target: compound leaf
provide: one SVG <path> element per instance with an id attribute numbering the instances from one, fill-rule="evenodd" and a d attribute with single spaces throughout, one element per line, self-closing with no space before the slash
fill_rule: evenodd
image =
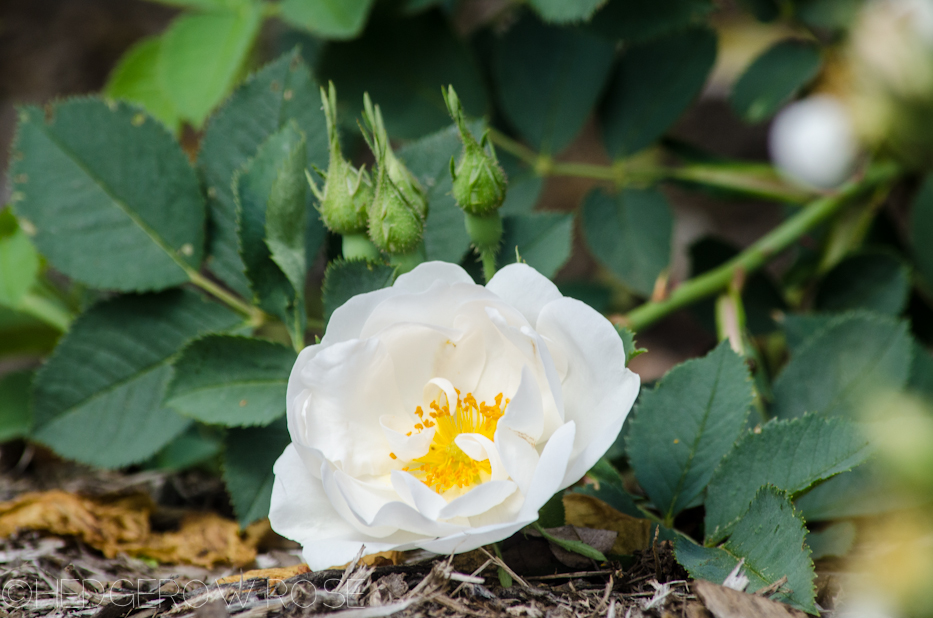
<path id="1" fill-rule="evenodd" d="M 487 110 L 487 96 L 479 66 L 468 46 L 457 37 L 447 19 L 438 11 L 431 11 L 419 16 L 391 19 L 384 15 L 373 21 L 360 39 L 343 43 L 332 43 L 324 49 L 317 70 L 322 79 L 332 80 L 336 85 L 340 102 L 347 107 L 341 116 L 351 123 L 359 115 L 364 93 L 368 92 L 374 103 L 380 104 L 389 136 L 401 139 L 414 139 L 442 129 L 451 122 L 441 92 L 441 86 L 453 85 L 467 113 L 473 116 L 482 116 Z"/>
<path id="2" fill-rule="evenodd" d="M 283 320 L 295 345 L 303 347 L 304 328 L 306 319 L 304 305 L 304 274 L 305 268 L 303 251 L 297 251 L 289 247 L 287 220 L 298 217 L 296 225 L 302 233 L 306 181 L 303 177 L 305 166 L 305 138 L 293 121 L 269 137 L 256 154 L 233 178 L 237 201 L 237 213 L 240 250 L 254 299 L 260 307 Z M 270 223 L 277 239 L 269 243 Z M 268 212 L 282 220 L 269 222 Z M 291 272 L 285 272 L 280 263 L 287 265 Z"/>
<path id="3" fill-rule="evenodd" d="M 229 335 L 211 335 L 194 341 L 186 347 L 174 365 L 174 375 L 166 394 L 166 403 L 185 416 L 207 423 L 230 426 L 267 425 L 284 414 L 288 379 L 297 356 L 290 348 L 265 340 Z"/>
<path id="4" fill-rule="evenodd" d="M 158 61 L 158 75 L 161 88 L 181 117 L 200 129 L 209 114 L 231 90 L 237 78 L 242 74 L 244 65 L 262 24 L 262 5 L 250 2 L 233 9 L 194 14 L 184 14 L 176 19 L 162 37 Z"/>
<path id="5" fill-rule="evenodd" d="M 394 267 L 361 260 L 335 260 L 328 265 L 322 289 L 325 320 L 329 320 L 334 311 L 355 295 L 377 290 L 391 285 L 394 278 L 395 271 Z"/>
<path id="6" fill-rule="evenodd" d="M 103 92 L 109 97 L 141 105 L 155 118 L 161 121 L 173 132 L 177 132 L 182 124 L 174 104 L 162 90 L 157 71 L 158 61 L 163 40 L 159 37 L 149 37 L 138 42 L 126 52 L 112 72 Z"/>
<path id="7" fill-rule="evenodd" d="M 732 351 L 727 342 L 723 342 L 704 358 L 689 360 L 671 369 L 661 380 L 654 390 L 643 390 L 626 439 L 626 451 L 639 482 L 669 525 L 674 516 L 700 496 L 723 458 L 732 448 L 744 426 L 752 398 L 752 389 L 748 371 L 742 359 Z"/>
<path id="8" fill-rule="evenodd" d="M 847 420 L 838 418 L 828 419 L 813 414 L 788 421 L 773 421 L 764 425 L 759 433 L 747 433 L 724 459 L 712 477 L 707 488 L 705 530 L 707 545 L 717 543 L 727 536 L 761 486 L 769 484 L 794 496 L 806 490 L 818 482 L 850 469 L 863 462 L 871 454 L 868 442 L 859 428 Z"/>
<path id="9" fill-rule="evenodd" d="M 774 383 L 774 415 L 781 418 L 790 418 L 813 412 L 825 415 L 856 415 L 860 407 L 872 392 L 884 389 L 901 389 L 908 380 L 911 362 L 911 340 L 906 323 L 884 316 L 863 312 L 852 312 L 833 319 L 796 349 L 784 369 Z"/>
<path id="10" fill-rule="evenodd" d="M 531 214 L 505 217 L 502 245 L 499 254 L 499 261 L 504 264 L 513 262 L 517 252 L 523 262 L 528 264 L 549 278 L 553 277 L 569 258 L 572 247 L 573 225 L 573 215 L 560 213 L 533 213 Z"/>
<path id="11" fill-rule="evenodd" d="M 38 249 L 58 271 L 93 287 L 126 291 L 160 290 L 188 281 L 188 271 L 199 268 L 204 246 L 204 201 L 196 175 L 179 145 L 164 126 L 128 104 L 94 99 L 75 99 L 54 105 L 48 112 L 36 107 L 22 107 L 13 159 L 12 174 L 16 212 L 36 230 L 34 240 Z"/>
<path id="12" fill-rule="evenodd" d="M 32 371 L 20 371 L 5 374 L 0 379 L 0 443 L 29 435 L 33 422 L 33 416 L 30 401 L 30 393 L 34 376 Z"/>
<path id="13" fill-rule="evenodd" d="M 192 291 L 174 290 L 159 294 L 122 296 L 96 305 L 78 318 L 48 361 L 36 375 L 34 395 L 35 439 L 48 445 L 62 456 L 92 465 L 114 468 L 145 460 L 182 433 L 191 422 L 163 405 L 164 392 L 172 374 L 171 361 L 180 348 L 191 339 L 215 331 L 227 330 L 239 323 L 239 318 L 223 306 L 207 301 Z"/>
<path id="14" fill-rule="evenodd" d="M 622 281 L 629 289 L 643 296 L 649 296 L 652 292 L 657 278 L 670 263 L 673 217 L 666 198 L 658 190 L 626 189 L 613 196 L 600 190 L 592 191 L 584 202 L 582 214 L 583 229 L 589 247 L 597 259 Z"/>
<path id="15" fill-rule="evenodd" d="M 544 21 L 551 23 L 564 24 L 589 20 L 600 7 L 606 4 L 607 0 L 580 0 L 573 2 L 567 2 L 563 0 L 528 0 L 531 6 Z"/>
<path id="16" fill-rule="evenodd" d="M 815 302 L 818 309 L 824 311 L 842 311 L 856 309 L 863 309 L 883 314 L 895 316 L 901 313 L 906 305 L 911 286 L 909 270 L 904 262 L 890 251 L 868 250 L 848 257 L 834 267 L 826 276 L 820 286 Z"/>
<path id="17" fill-rule="evenodd" d="M 730 99 L 731 105 L 738 115 L 748 122 L 755 123 L 763 121 L 772 116 L 802 88 L 816 76 L 822 66 L 822 60 L 819 47 L 812 42 L 794 39 L 789 39 L 778 42 L 766 50 L 751 63 L 735 84 Z"/>
<path id="18" fill-rule="evenodd" d="M 281 16 L 285 21 L 297 27 L 305 29 L 325 39 L 351 39 L 360 34 L 365 24 L 374 0 L 286 0 L 280 4 Z"/>
<path id="19" fill-rule="evenodd" d="M 617 0 L 609 3 L 595 15 L 590 25 L 591 30 L 614 40 L 621 39 L 628 43 L 634 43 L 651 39 L 671 32 L 678 31 L 703 20 L 704 16 L 713 10 L 714 6 L 711 0 L 666 0 L 662 3 L 654 0 Z"/>
<path id="20" fill-rule="evenodd" d="M 773 487 L 765 486 L 759 491 L 733 531 L 728 541 L 721 547 L 702 547 L 683 537 L 675 539 L 675 557 L 695 579 L 706 579 L 720 585 L 741 560 L 745 560 L 741 570 L 749 579 L 748 592 L 755 592 L 787 576 L 787 584 L 772 598 L 786 603 L 811 614 L 816 614 L 814 581 L 815 573 L 809 550 L 805 543 L 806 530 L 803 521 L 785 494 Z"/>
<path id="21" fill-rule="evenodd" d="M 614 46 L 609 42 L 581 30 L 546 26 L 535 19 L 527 18 L 516 25 L 497 43 L 493 52 L 493 73 L 503 111 L 510 122 L 534 149 L 547 153 L 559 153 L 576 136 L 591 113 L 608 77 L 614 54 Z"/>
<path id="22" fill-rule="evenodd" d="M 35 282 L 40 268 L 39 256 L 31 242 L 19 225 L 10 208 L 5 208 L 0 211 L 0 305 L 15 308 L 19 306 L 23 298 Z"/>
<path id="23" fill-rule="evenodd" d="M 281 419 L 266 427 L 240 429 L 236 428 L 229 430 L 226 437 L 223 461 L 223 476 L 240 524 L 244 527 L 253 522 L 268 516 L 274 479 L 273 466 L 290 441 L 285 419 Z"/>
<path id="24" fill-rule="evenodd" d="M 210 269 L 229 286 L 244 296 L 250 296 L 249 284 L 244 273 L 245 267 L 240 257 L 237 233 L 236 204 L 232 186 L 232 175 L 255 156 L 259 148 L 270 136 L 294 119 L 306 139 L 307 164 L 326 168 L 328 160 L 327 132 L 318 87 L 297 51 L 292 51 L 266 66 L 239 87 L 208 122 L 199 155 L 198 164 L 206 186 L 212 227 L 209 247 Z M 307 221 L 305 254 L 309 261 L 316 257 L 323 236 L 321 223 L 309 191 L 306 197 Z"/>
<path id="25" fill-rule="evenodd" d="M 602 111 L 604 138 L 611 156 L 618 158 L 633 154 L 649 146 L 662 136 L 699 94 L 716 59 L 717 41 L 715 33 L 707 28 L 691 28 L 627 48 L 614 73 Z"/>

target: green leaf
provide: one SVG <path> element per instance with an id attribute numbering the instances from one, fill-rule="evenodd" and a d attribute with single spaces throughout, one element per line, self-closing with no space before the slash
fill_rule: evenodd
<path id="1" fill-rule="evenodd" d="M 788 39 L 778 42 L 766 50 L 751 63 L 735 84 L 730 99 L 732 107 L 739 116 L 748 122 L 755 123 L 766 120 L 773 115 L 819 73 L 822 63 L 819 46 L 811 42 L 797 39 Z"/>
<path id="2" fill-rule="evenodd" d="M 933 286 L 933 245 L 930 241 L 933 236 L 933 175 L 929 175 L 925 178 L 912 203 L 909 228 L 913 255 L 916 266 L 928 285 Z"/>
<path id="3" fill-rule="evenodd" d="M 848 28 L 859 14 L 865 4 L 862 0 L 795 0 L 796 16 L 801 22 L 813 28 L 822 29 L 830 31 L 838 31 Z"/>
<path id="4" fill-rule="evenodd" d="M 564 0 L 528 0 L 531 6 L 545 22 L 563 24 L 589 20 L 600 7 L 606 4 L 607 0 L 579 0 L 571 3 Z"/>
<path id="5" fill-rule="evenodd" d="M 374 0 L 284 0 L 279 7 L 282 19 L 294 26 L 305 29 L 325 39 L 354 39 L 363 29 Z"/>
<path id="6" fill-rule="evenodd" d="M 159 82 L 157 69 L 162 43 L 160 37 L 150 37 L 141 40 L 127 51 L 113 70 L 103 91 L 106 96 L 138 104 L 154 117 L 164 123 L 173 133 L 180 129 L 181 121 L 173 103 L 163 91 Z"/>
<path id="7" fill-rule="evenodd" d="M 270 507 L 272 489 L 274 482 L 273 465 L 290 442 L 289 435 L 284 418 L 266 427 L 229 430 L 225 441 L 224 464 L 223 476 L 240 524 L 244 527 L 254 521 L 268 516 Z"/>
<path id="8" fill-rule="evenodd" d="M 264 310 L 282 319 L 295 346 L 302 347 L 306 317 L 304 305 L 304 266 L 293 253 L 281 244 L 268 243 L 269 223 L 266 212 L 272 212 L 285 219 L 300 213 L 305 200 L 305 139 L 293 121 L 269 137 L 256 154 L 232 179 L 237 195 L 238 229 L 241 255 L 256 303 Z M 285 220 L 272 223 L 272 228 L 281 230 L 286 225 Z M 294 271 L 287 274 L 279 265 L 279 260 Z M 271 249 L 277 246 L 281 252 L 277 261 Z"/>
<path id="9" fill-rule="evenodd" d="M 351 42 L 328 45 L 323 52 L 317 73 L 324 79 L 332 80 L 336 85 L 343 118 L 351 122 L 360 115 L 364 92 L 368 92 L 374 103 L 380 104 L 389 136 L 404 139 L 417 138 L 447 127 L 450 120 L 441 92 L 441 86 L 453 85 L 467 113 L 472 116 L 482 116 L 487 110 L 487 96 L 480 70 L 469 48 L 456 36 L 447 20 L 436 10 L 415 17 L 394 18 L 384 15 L 374 19 L 361 38 Z"/>
<path id="10" fill-rule="evenodd" d="M 815 300 L 816 307 L 822 311 L 843 311 L 853 309 L 863 309 L 893 316 L 899 315 L 905 309 L 911 285 L 908 266 L 892 252 L 880 250 L 868 250 L 849 256 L 832 269 L 823 280 Z"/>
<path id="11" fill-rule="evenodd" d="M 602 562 L 608 560 L 601 552 L 589 545 L 581 541 L 561 539 L 547 532 L 539 523 L 535 522 L 532 526 L 537 531 L 547 540 L 555 544 L 568 551 L 579 554 L 585 557 Z"/>
<path id="12" fill-rule="evenodd" d="M 721 584 L 742 558 L 746 559 L 741 571 L 749 578 L 748 593 L 758 591 L 786 576 L 787 584 L 772 598 L 786 603 L 808 613 L 817 614 L 814 585 L 815 573 L 809 550 L 805 543 L 805 530 L 803 522 L 786 496 L 775 488 L 766 486 L 759 491 L 726 543 L 721 547 L 702 547 L 685 538 L 675 540 L 675 556 L 693 578 L 706 580 Z"/>
<path id="13" fill-rule="evenodd" d="M 773 414 L 781 419 L 800 416 L 807 412 L 815 412 L 825 415 L 846 415 L 855 417 L 866 400 L 873 392 L 884 389 L 900 389 L 905 385 L 909 376 L 911 357 L 911 341 L 906 323 L 888 317 L 862 312 L 853 312 L 836 318 L 797 349 L 774 383 L 774 397 Z"/>
<path id="14" fill-rule="evenodd" d="M 616 326 L 616 329 L 619 333 L 622 339 L 626 357 L 626 365 L 634 358 L 642 354 L 647 352 L 647 350 L 643 348 L 639 348 L 635 339 L 635 333 L 627 327 L 623 326 Z"/>
<path id="15" fill-rule="evenodd" d="M 602 111 L 604 138 L 610 155 L 616 158 L 628 156 L 648 147 L 661 137 L 681 115 L 699 94 L 716 59 L 717 38 L 714 32 L 705 28 L 692 28 L 628 48 L 615 70 Z"/>
<path id="16" fill-rule="evenodd" d="M 559 527 L 565 525 L 565 510 L 563 504 L 563 492 L 558 492 L 551 497 L 539 511 L 537 522 L 544 527 L 549 528 Z"/>
<path id="17" fill-rule="evenodd" d="M 163 36 L 158 61 L 158 76 L 161 89 L 172 103 L 180 117 L 200 128 L 209 114 L 228 94 L 243 71 L 245 63 L 262 24 L 262 6 L 258 3 L 247 3 L 235 10 L 195 14 L 184 14 L 175 20 Z"/>
<path id="18" fill-rule="evenodd" d="M 522 261 L 531 266 L 547 277 L 552 278 L 569 258 L 572 249 L 573 215 L 560 213 L 534 213 L 526 215 L 508 217 L 504 218 L 504 233 L 499 255 L 500 265 L 515 262 L 516 249 Z"/>
<path id="19" fill-rule="evenodd" d="M 613 291 L 607 284 L 593 281 L 582 281 L 578 280 L 563 282 L 558 284 L 558 288 L 562 295 L 577 299 L 587 304 L 600 313 L 608 313 L 611 311 Z"/>
<path id="20" fill-rule="evenodd" d="M 704 358 L 689 360 L 671 369 L 653 390 L 643 390 L 626 440 L 626 449 L 639 482 L 667 522 L 701 495 L 716 468 L 731 449 L 743 428 L 752 400 L 752 388 L 747 368 L 741 358 L 731 350 L 727 342 L 723 342 Z"/>
<path id="21" fill-rule="evenodd" d="M 177 471 L 184 470 L 209 461 L 219 454 L 222 448 L 222 443 L 218 437 L 209 433 L 205 427 L 192 425 L 158 452 L 149 463 L 153 468 L 165 471 Z"/>
<path id="22" fill-rule="evenodd" d="M 764 425 L 759 432 L 747 433 L 723 460 L 712 477 L 707 488 L 705 525 L 706 545 L 721 542 L 730 532 L 761 486 L 768 484 L 786 492 L 793 497 L 808 489 L 816 483 L 848 470 L 863 462 L 872 452 L 860 427 L 840 418 L 827 419 L 812 414 L 789 421 L 773 421 Z"/>
<path id="23" fill-rule="evenodd" d="M 541 194 L 544 184 L 544 176 L 538 175 L 529 165 L 501 150 L 496 152 L 500 163 L 507 175 L 508 183 L 506 198 L 499 210 L 501 217 L 528 214 L 532 212 Z"/>
<path id="24" fill-rule="evenodd" d="M 456 127 L 452 125 L 446 129 L 407 144 L 397 152 L 397 156 L 403 161 L 425 190 L 429 205 L 429 210 L 424 232 L 424 242 L 427 259 L 458 263 L 471 245 L 465 226 L 464 215 L 452 195 L 452 181 L 450 173 L 450 157 L 459 157 L 462 147 Z M 482 125 L 477 125 L 475 129 L 481 129 Z"/>
<path id="25" fill-rule="evenodd" d="M 826 557 L 843 557 L 851 551 L 855 541 L 857 530 L 855 524 L 850 521 L 842 521 L 833 524 L 818 532 L 808 532 L 806 540 L 807 544 L 811 549 L 811 559 L 816 560 Z"/>
<path id="26" fill-rule="evenodd" d="M 356 295 L 378 290 L 390 286 L 394 280 L 395 268 L 391 266 L 360 260 L 347 261 L 343 260 L 335 260 L 328 265 L 322 289 L 325 321 L 329 319 L 335 310 Z"/>
<path id="27" fill-rule="evenodd" d="M 904 509 L 913 508 L 930 503 L 931 497 L 927 494 L 919 492 L 906 493 L 900 490 L 890 475 L 878 465 L 876 461 L 870 461 L 850 471 L 840 474 L 816 486 L 795 501 L 797 507 L 808 522 L 823 521 L 854 517 L 867 517 Z"/>
<path id="28" fill-rule="evenodd" d="M 17 213 L 36 229 L 34 240 L 38 249 L 59 272 L 93 287 L 129 291 L 159 290 L 188 281 L 187 271 L 199 268 L 204 244 L 204 199 L 195 173 L 181 148 L 164 126 L 125 103 L 108 103 L 95 99 L 71 99 L 45 111 L 36 107 L 21 108 L 12 169 Z"/>
<path id="29" fill-rule="evenodd" d="M 0 377 L 0 443 L 29 435 L 33 424 L 33 415 L 30 403 L 30 392 L 33 381 L 33 371 L 20 371 L 6 374 Z"/>
<path id="30" fill-rule="evenodd" d="M 5 208 L 0 211 L 0 305 L 16 308 L 35 282 L 40 268 L 39 256 L 29 239 L 20 227 L 11 209 Z"/>
<path id="31" fill-rule="evenodd" d="M 181 414 L 205 423 L 229 426 L 266 425 L 284 414 L 288 379 L 297 356 L 293 350 L 273 342 L 245 337 L 225 335 L 210 335 L 188 344 L 174 365 L 174 376 L 166 393 L 166 403 Z"/>
<path id="32" fill-rule="evenodd" d="M 307 164 L 326 168 L 329 156 L 325 119 L 321 108 L 318 88 L 296 50 L 292 51 L 265 67 L 240 86 L 208 122 L 198 160 L 207 191 L 212 226 L 209 249 L 211 270 L 241 295 L 250 296 L 250 291 L 239 252 L 236 217 L 236 205 L 232 187 L 232 175 L 252 158 L 268 137 L 294 120 L 306 138 Z M 309 190 L 306 201 L 309 244 L 305 247 L 308 260 L 315 260 L 323 235 L 323 225 L 314 208 L 314 201 Z"/>
<path id="33" fill-rule="evenodd" d="M 296 290 L 304 290 L 306 276 L 305 233 L 307 216 L 306 195 L 308 188 L 305 172 L 307 168 L 305 138 L 294 123 L 290 123 L 281 132 L 284 140 L 278 145 L 283 148 L 276 156 L 276 176 L 267 202 L 265 216 L 265 241 L 272 258 Z"/>
<path id="34" fill-rule="evenodd" d="M 511 124 L 533 148 L 545 153 L 556 154 L 563 150 L 576 136 L 591 113 L 608 77 L 615 50 L 611 43 L 584 31 L 543 25 L 535 19 L 526 18 L 510 29 L 506 35 L 496 42 L 493 52 L 493 76 L 499 95 L 501 108 Z"/>
<path id="35" fill-rule="evenodd" d="M 788 314 L 783 317 L 781 326 L 784 332 L 789 352 L 793 355 L 815 335 L 827 327 L 838 316 L 831 314 Z"/>
<path id="36" fill-rule="evenodd" d="M 705 16 L 715 8 L 710 0 L 666 0 L 662 3 L 651 0 L 614 0 L 597 13 L 591 22 L 590 29 L 612 39 L 621 39 L 629 43 L 639 42 L 672 32 L 682 30 L 691 25 L 703 22 Z"/>
<path id="37" fill-rule="evenodd" d="M 584 203 L 582 213 L 583 230 L 589 247 L 597 259 L 622 281 L 631 290 L 643 296 L 650 296 L 657 278 L 670 263 L 673 228 L 673 217 L 666 198 L 657 190 L 626 189 L 614 196 L 599 190 L 590 193 Z"/>
<path id="38" fill-rule="evenodd" d="M 155 295 L 124 296 L 98 304 L 78 318 L 51 357 L 37 374 L 35 384 L 35 439 L 46 444 L 64 457 L 93 465 L 114 468 L 145 460 L 183 432 L 190 422 L 162 404 L 164 392 L 172 373 L 171 359 L 187 341 L 210 332 L 228 329 L 239 323 L 239 318 L 223 306 L 207 301 L 193 292 L 174 290 Z"/>
<path id="39" fill-rule="evenodd" d="M 617 510 L 633 517 L 644 518 L 645 514 L 637 507 L 633 497 L 628 493 L 620 483 L 611 483 L 604 481 L 600 481 L 599 490 L 593 485 L 586 484 L 573 489 L 574 493 L 579 493 L 597 498 L 601 500 Z"/>

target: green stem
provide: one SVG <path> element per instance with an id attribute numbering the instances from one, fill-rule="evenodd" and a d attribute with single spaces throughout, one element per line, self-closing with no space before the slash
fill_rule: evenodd
<path id="1" fill-rule="evenodd" d="M 621 161 L 608 165 L 568 162 L 555 162 L 547 155 L 540 154 L 494 129 L 490 129 L 489 136 L 496 146 L 527 163 L 541 176 L 570 176 L 612 182 L 618 186 L 649 184 L 667 180 L 692 183 L 752 198 L 792 204 L 801 204 L 812 198 L 814 193 L 785 184 L 771 167 L 767 165 L 730 162 L 715 164 L 690 164 L 679 167 L 659 166 Z"/>
<path id="2" fill-rule="evenodd" d="M 66 332 L 73 318 L 72 314 L 64 307 L 59 303 L 45 296 L 38 294 L 34 291 L 29 291 L 21 300 L 17 308 L 24 313 L 36 318 L 62 332 Z"/>
<path id="3" fill-rule="evenodd" d="M 849 183 L 836 194 L 818 199 L 766 235 L 728 262 L 680 285 L 665 300 L 645 303 L 621 318 L 622 323 L 635 331 L 641 330 L 677 310 L 725 289 L 739 271 L 747 275 L 760 268 L 806 233 L 835 214 L 855 198 L 880 185 L 893 180 L 900 171 L 894 165 L 878 165 L 870 168 L 861 180 Z"/>
<path id="4" fill-rule="evenodd" d="M 485 281 L 488 283 L 496 273 L 497 270 L 496 265 L 496 255 L 495 251 L 488 249 L 480 250 L 480 255 L 483 267 Z"/>
<path id="5" fill-rule="evenodd" d="M 265 322 L 267 317 L 265 313 L 234 295 L 228 292 L 218 285 L 198 272 L 192 269 L 186 269 L 190 280 L 193 284 L 217 298 L 229 307 L 238 313 L 249 319 L 254 328 L 260 326 Z"/>

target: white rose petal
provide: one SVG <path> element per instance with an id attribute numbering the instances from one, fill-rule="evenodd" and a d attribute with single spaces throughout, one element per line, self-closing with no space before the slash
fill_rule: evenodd
<path id="1" fill-rule="evenodd" d="M 501 269 L 486 287 L 476 285 L 464 270 L 452 264 L 431 261 L 398 278 L 392 287 L 352 298 L 334 312 L 321 342 L 301 352 L 289 380 L 287 399 L 288 428 L 293 442 L 276 463 L 270 520 L 275 531 L 302 544 L 305 559 L 313 570 L 349 562 L 364 545 L 366 553 L 419 548 L 440 553 L 467 551 L 507 537 L 537 519 L 538 511 L 554 493 L 580 479 L 614 441 L 639 391 L 639 378 L 625 367 L 622 342 L 608 320 L 584 304 L 562 296 L 554 284 L 526 265 L 514 264 Z"/>

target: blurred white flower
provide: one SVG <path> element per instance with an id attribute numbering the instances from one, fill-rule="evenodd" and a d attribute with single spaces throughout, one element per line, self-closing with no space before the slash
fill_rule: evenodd
<path id="1" fill-rule="evenodd" d="M 464 270 L 452 264 L 431 261 L 398 278 L 392 287 L 354 297 L 333 313 L 322 341 L 301 352 L 292 372 L 287 393 L 287 419 L 292 441 L 276 464 L 270 516 L 273 530 L 303 545 L 303 556 L 313 570 L 349 562 L 364 544 L 366 553 L 420 548 L 439 553 L 462 552 L 506 538 L 537 518 L 538 511 L 553 494 L 579 480 L 615 440 L 639 390 L 639 377 L 627 369 L 621 337 L 604 317 L 580 301 L 563 297 L 554 284 L 525 264 L 505 266 L 485 287 L 475 284 Z"/>
<path id="2" fill-rule="evenodd" d="M 834 98 L 826 96 L 815 96 L 791 104 L 779 113 L 770 128 L 769 147 L 772 161 L 784 175 L 795 182 L 819 188 L 833 188 L 851 176 L 858 151 L 858 146 L 851 120 L 845 107 Z"/>

